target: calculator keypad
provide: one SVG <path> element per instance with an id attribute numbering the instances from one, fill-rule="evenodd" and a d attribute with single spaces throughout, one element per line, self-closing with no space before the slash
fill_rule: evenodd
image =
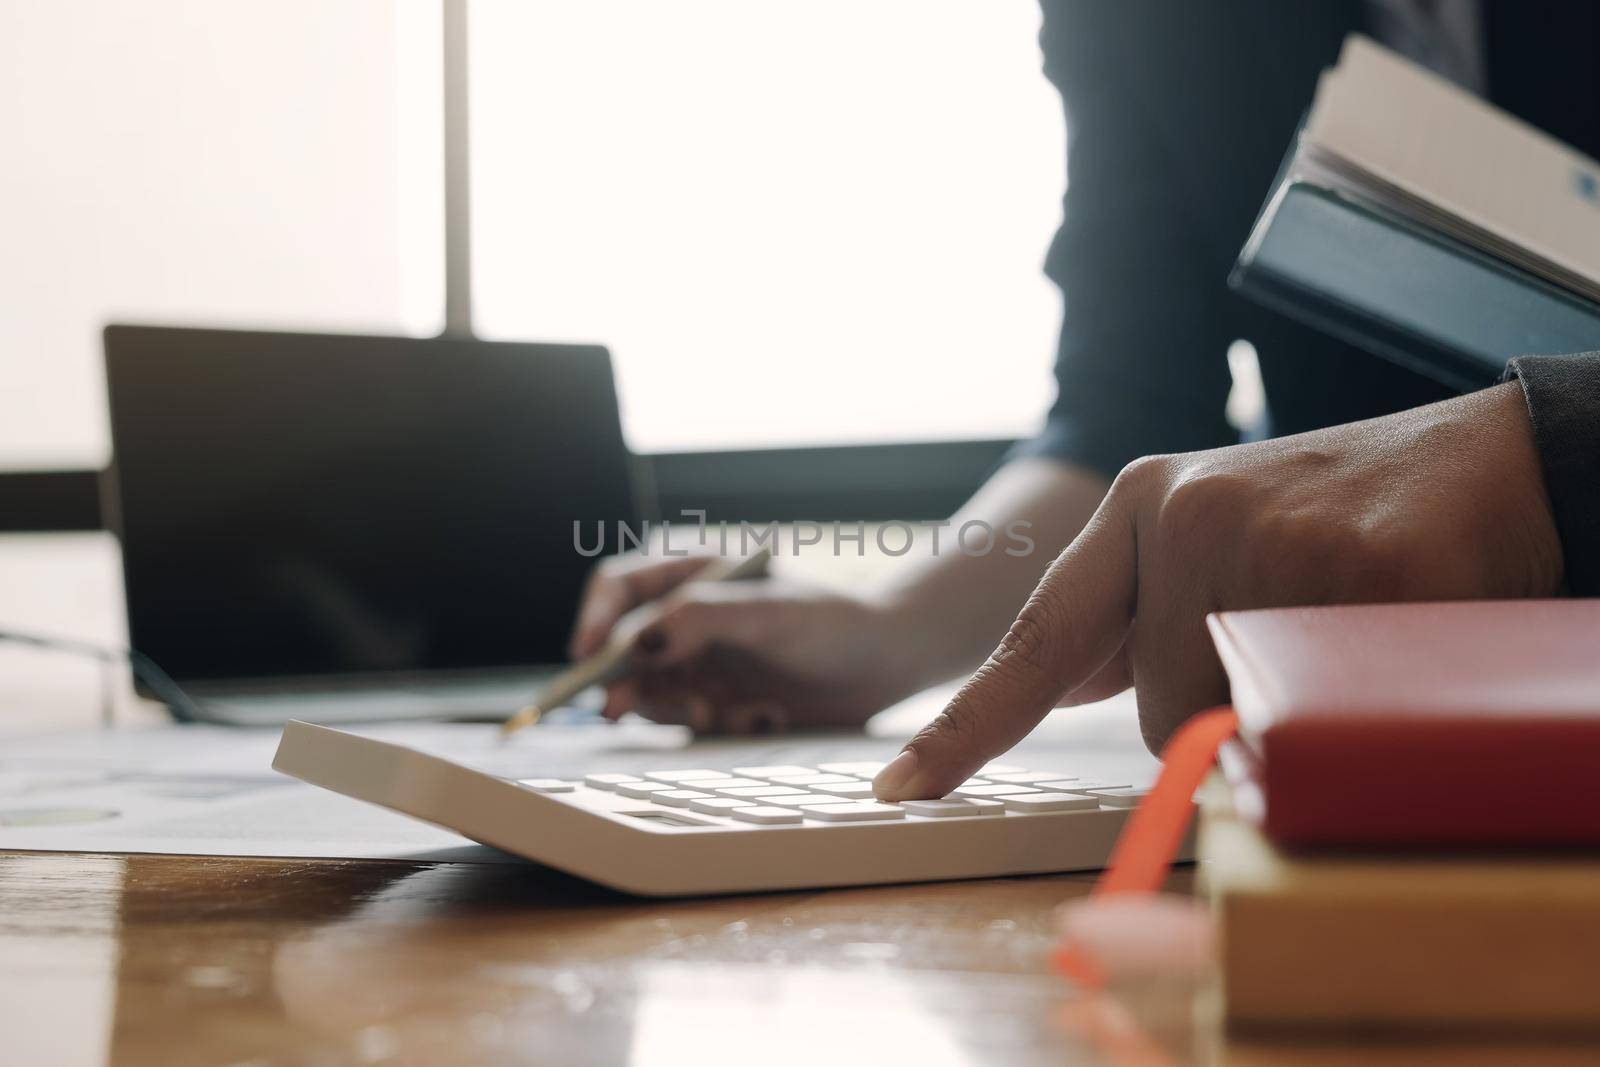
<path id="1" fill-rule="evenodd" d="M 707 768 L 651 770 L 639 775 L 601 773 L 586 775 L 581 784 L 654 806 L 677 808 L 757 826 L 787 826 L 998 817 L 1136 807 L 1148 791 L 1123 783 L 1077 778 L 1057 770 L 1038 771 L 1014 765 L 990 764 L 942 799 L 885 804 L 876 800 L 870 781 L 885 764 L 869 761 L 824 763 L 813 767 L 794 765 L 745 766 L 726 771 Z M 571 793 L 580 783 L 554 779 L 525 779 L 521 784 L 540 792 Z"/>

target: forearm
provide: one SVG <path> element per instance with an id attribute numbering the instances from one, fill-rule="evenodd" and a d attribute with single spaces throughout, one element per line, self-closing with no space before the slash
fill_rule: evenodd
<path id="1" fill-rule="evenodd" d="M 1025 457 L 1003 466 L 952 519 L 936 553 L 901 570 L 874 594 L 893 625 L 914 646 L 910 651 L 918 681 L 923 686 L 963 674 L 982 662 L 1006 631 L 1047 566 L 1087 523 L 1109 486 L 1100 474 L 1055 460 Z M 994 549 L 982 554 L 965 555 L 954 540 L 963 523 L 983 521 L 997 533 Z M 1032 541 L 1031 549 L 1005 536 L 1012 527 Z"/>

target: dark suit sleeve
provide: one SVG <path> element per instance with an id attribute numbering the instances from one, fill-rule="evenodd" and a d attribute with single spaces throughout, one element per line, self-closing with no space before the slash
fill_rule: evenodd
<path id="1" fill-rule="evenodd" d="M 1175 143 L 1172 127 L 1219 103 L 1211 72 L 1197 65 L 1214 34 L 1201 41 L 1186 40 L 1184 5 L 1115 2 L 1045 3 L 1042 34 L 1046 75 L 1059 87 L 1065 104 L 1069 144 L 1064 220 L 1047 254 L 1046 273 L 1064 292 L 1064 315 L 1056 365 L 1058 393 L 1042 433 L 1013 454 L 1051 456 L 1088 467 L 1110 477 L 1138 455 L 1217 447 L 1237 440 L 1223 416 L 1229 384 L 1225 355 L 1230 336 L 1221 301 L 1228 262 L 1218 256 L 1210 225 L 1216 211 L 1194 180 L 1207 161 L 1190 157 L 1181 130 Z M 1191 99 L 1175 105 L 1168 89 L 1186 74 Z"/>
<path id="2" fill-rule="evenodd" d="M 1600 596 L 1600 352 L 1572 355 L 1519 357 L 1510 361 L 1505 377 L 1519 379 L 1525 395 L 1564 556 L 1567 585 L 1575 596 Z"/>

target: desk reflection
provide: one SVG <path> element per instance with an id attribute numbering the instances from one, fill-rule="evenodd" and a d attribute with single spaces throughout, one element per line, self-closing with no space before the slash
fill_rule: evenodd
<path id="1" fill-rule="evenodd" d="M 1193 981 L 1155 980 L 1091 996 L 1050 972 L 1054 905 L 1088 891 L 1090 877 L 1074 876 L 676 901 L 625 898 L 540 867 L 177 857 L 113 857 L 13 853 L 0 855 L 0 1056 L 6 1064 L 455 1064 L 459 1063 L 673 1065 L 841 1063 L 1105 1065 L 1109 1067 L 1378 1067 L 1442 1064 L 1554 1067 L 1600 1062 L 1600 1046 L 1480 1040 L 1341 1043 L 1304 1039 L 1222 1038 L 1196 1000 Z"/>
<path id="2" fill-rule="evenodd" d="M 1040 1041 L 1054 1010 L 1072 989 L 1044 966 L 1054 940 L 1048 910 L 1064 896 L 1085 890 L 1087 879 L 1039 879 L 664 902 L 625 898 L 537 866 L 435 866 L 401 863 L 130 857 L 122 861 L 110 1062 L 175 1064 L 245 1062 L 636 1064 L 810 1061 L 823 1057 L 855 1063 L 879 1051 L 929 1064 L 1061 1063 L 1061 1040 Z M 72 857 L 38 857 L 35 862 L 68 867 Z"/>

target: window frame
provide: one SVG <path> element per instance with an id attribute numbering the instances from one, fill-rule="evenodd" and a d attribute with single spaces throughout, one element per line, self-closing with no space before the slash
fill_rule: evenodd
<path id="1" fill-rule="evenodd" d="M 637 493 L 651 518 L 675 520 L 686 511 L 705 511 L 707 522 L 836 522 L 944 519 L 958 509 L 1002 461 L 1014 440 L 994 439 L 845 446 L 634 454 Z M 0 471 L 0 533 L 90 531 L 106 529 L 101 500 L 102 470 Z"/>
<path id="2" fill-rule="evenodd" d="M 652 517 L 675 519 L 685 510 L 704 511 L 709 522 L 938 520 L 953 513 L 1004 459 L 1013 439 L 984 439 L 672 452 L 635 454 L 635 494 Z M 472 335 L 472 313 L 468 42 L 468 0 L 440 0 L 444 134 L 444 319 L 446 334 Z M 44 471 L 0 470 L 0 532 L 80 531 L 106 529 L 101 498 L 103 470 L 73 469 Z"/>

